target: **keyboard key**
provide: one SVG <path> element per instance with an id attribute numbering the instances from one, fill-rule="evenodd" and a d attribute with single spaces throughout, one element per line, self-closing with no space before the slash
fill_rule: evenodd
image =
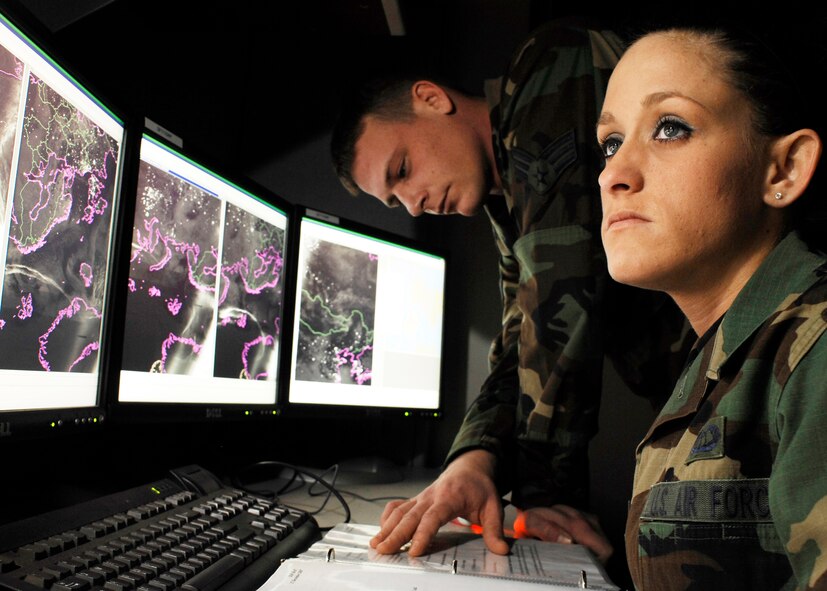
<path id="1" fill-rule="evenodd" d="M 118 553 L 122 553 L 133 548 L 134 544 L 127 540 L 120 538 L 118 539 L 109 541 L 108 546 L 116 549 Z"/>
<path id="2" fill-rule="evenodd" d="M 100 567 L 112 569 L 118 574 L 125 572 L 131 568 L 128 564 L 121 562 L 117 559 L 113 559 L 102 563 Z"/>
<path id="3" fill-rule="evenodd" d="M 127 526 L 126 521 L 127 520 L 115 517 L 110 517 L 103 520 L 102 521 L 106 526 L 109 533 L 119 530 Z"/>
<path id="4" fill-rule="evenodd" d="M 140 567 L 137 567 L 122 575 L 136 581 L 136 586 L 142 584 L 150 578 L 155 577 L 150 570 L 144 569 Z"/>
<path id="5" fill-rule="evenodd" d="M 176 584 L 172 581 L 157 578 L 149 582 L 148 585 L 150 587 L 155 591 L 171 591 L 176 588 Z"/>
<path id="6" fill-rule="evenodd" d="M 129 561 L 130 565 L 134 567 L 138 565 L 144 561 L 144 556 L 139 553 L 135 551 L 130 551 L 121 556 L 120 558 L 125 561 Z"/>
<path id="7" fill-rule="evenodd" d="M 7 573 L 20 567 L 15 561 L 14 557 L 10 554 L 4 554 L 0 556 L 0 573 Z"/>
<path id="8" fill-rule="evenodd" d="M 179 564 L 187 559 L 188 557 L 186 552 L 178 547 L 174 547 L 176 548 L 172 548 L 165 553 L 165 555 L 170 555 L 174 556 L 176 560 L 176 564 Z"/>
<path id="9" fill-rule="evenodd" d="M 52 591 L 85 591 L 91 588 L 91 584 L 86 580 L 75 577 L 70 577 L 62 581 L 56 583 L 51 586 Z"/>
<path id="10" fill-rule="evenodd" d="M 227 536 L 227 539 L 236 541 L 240 544 L 242 544 L 256 535 L 256 531 L 251 528 L 241 526 Z"/>
<path id="11" fill-rule="evenodd" d="M 91 524 L 86 526 L 81 527 L 79 531 L 85 535 L 90 539 L 94 539 L 96 538 L 103 537 L 106 533 L 105 527 L 99 525 Z"/>
<path id="12" fill-rule="evenodd" d="M 87 552 L 77 555 L 72 557 L 71 561 L 80 564 L 84 568 L 89 568 L 100 564 L 101 560 L 92 555 Z"/>
<path id="13" fill-rule="evenodd" d="M 96 550 L 105 556 L 105 558 L 111 558 L 120 554 L 121 554 L 121 550 L 116 546 L 109 543 L 107 544 L 96 546 Z"/>
<path id="14" fill-rule="evenodd" d="M 40 572 L 27 574 L 23 581 L 44 589 L 48 587 L 57 580 L 56 576 L 52 574 L 41 571 Z"/>
<path id="15" fill-rule="evenodd" d="M 79 563 L 68 560 L 63 560 L 58 562 L 56 566 L 67 570 L 70 574 L 74 574 L 79 571 L 83 569 Z"/>
<path id="16" fill-rule="evenodd" d="M 50 565 L 43 568 L 42 570 L 47 573 L 54 575 L 57 579 L 61 579 L 70 576 L 75 572 L 59 563 L 58 564 Z"/>
<path id="17" fill-rule="evenodd" d="M 152 560 L 143 564 L 139 567 L 151 572 L 152 577 L 156 577 L 168 570 L 168 566 L 162 562 L 154 560 Z"/>
<path id="18" fill-rule="evenodd" d="M 18 550 L 18 554 L 21 560 L 31 562 L 45 558 L 49 556 L 49 549 L 47 545 L 42 543 L 35 543 L 24 546 Z"/>
<path id="19" fill-rule="evenodd" d="M 201 552 L 195 556 L 192 560 L 198 560 L 206 564 L 204 566 L 208 566 L 217 560 L 217 558 L 205 552 Z"/>
<path id="20" fill-rule="evenodd" d="M 255 553 L 249 549 L 241 547 L 235 550 L 231 553 L 243 557 L 245 565 L 249 565 L 253 561 L 255 557 Z"/>
<path id="21" fill-rule="evenodd" d="M 179 565 L 169 572 L 173 572 L 177 570 L 183 572 L 188 579 L 199 572 L 199 569 L 198 569 L 187 561 Z"/>
<path id="22" fill-rule="evenodd" d="M 68 550 L 87 542 L 88 540 L 86 535 L 79 531 L 69 531 L 63 533 L 59 536 L 63 541 L 64 550 Z"/>
<path id="23" fill-rule="evenodd" d="M 178 573 L 173 573 L 173 568 L 165 574 L 159 576 L 157 580 L 162 580 L 173 583 L 174 587 L 179 587 L 186 579 L 185 575 Z"/>
<path id="24" fill-rule="evenodd" d="M 104 585 L 104 589 L 111 591 L 130 591 L 135 588 L 135 584 L 130 581 L 119 578 L 108 582 Z"/>
<path id="25" fill-rule="evenodd" d="M 127 572 L 118 577 L 114 582 L 121 584 L 123 586 L 125 586 L 129 589 L 133 589 L 137 587 L 140 583 L 145 580 L 141 577 L 136 577 Z"/>
<path id="26" fill-rule="evenodd" d="M 181 584 L 189 578 L 190 578 L 191 574 L 183 569 L 179 566 L 176 566 L 168 571 L 165 575 L 170 578 L 174 578 L 177 584 Z"/>
<path id="27" fill-rule="evenodd" d="M 133 551 L 136 555 L 140 556 L 141 562 L 147 561 L 161 552 L 145 546 L 139 546 Z"/>
<path id="28" fill-rule="evenodd" d="M 106 582 L 107 578 L 104 573 L 99 570 L 91 570 L 81 571 L 76 574 L 76 578 L 81 579 L 87 581 L 94 586 L 98 586 L 102 585 Z"/>
<path id="29" fill-rule="evenodd" d="M 105 580 L 109 580 L 116 577 L 118 573 L 116 570 L 104 565 L 98 565 L 100 566 L 95 566 L 89 569 L 89 572 L 95 573 L 99 574 L 103 576 Z"/>
<path id="30" fill-rule="evenodd" d="M 139 507 L 130 510 L 126 513 L 138 521 L 142 521 L 152 516 L 152 512 L 149 508 L 143 507 Z"/>
<path id="31" fill-rule="evenodd" d="M 187 544 L 195 549 L 196 553 L 201 551 L 210 545 L 209 540 L 200 535 L 192 538 L 188 540 Z"/>
<path id="32" fill-rule="evenodd" d="M 142 527 L 133 534 L 142 538 L 144 542 L 148 542 L 155 539 L 158 535 L 157 531 L 154 530 L 148 527 Z"/>
<path id="33" fill-rule="evenodd" d="M 202 559 L 197 556 L 194 556 L 184 563 L 182 566 L 186 566 L 194 569 L 195 573 L 201 572 L 203 570 L 210 564 L 208 561 Z"/>
<path id="34" fill-rule="evenodd" d="M 52 536 L 43 542 L 48 546 L 50 555 L 54 555 L 60 553 L 64 550 L 64 542 L 62 538 L 57 536 Z"/>

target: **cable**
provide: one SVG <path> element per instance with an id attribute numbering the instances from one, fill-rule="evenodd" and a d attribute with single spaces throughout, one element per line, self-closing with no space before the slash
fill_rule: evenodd
<path id="1" fill-rule="evenodd" d="M 276 461 L 261 461 L 243 468 L 237 472 L 239 473 L 261 466 L 275 466 L 288 469 L 295 472 L 286 485 L 281 488 L 278 492 L 283 492 L 296 478 L 296 474 L 310 477 L 313 481 L 312 486 L 318 483 L 325 487 L 328 491 L 328 495 L 323 504 L 314 514 L 321 510 L 327 503 L 331 495 L 335 496 L 343 508 L 345 513 L 344 523 L 349 523 L 351 518 L 351 512 L 348 504 L 337 489 L 330 483 L 321 476 L 333 469 L 334 473 L 333 481 L 335 484 L 335 478 L 338 472 L 338 465 L 334 465 L 323 472 L 319 475 L 287 463 Z M 239 487 L 248 490 L 242 483 L 238 474 L 232 478 Z M 279 493 L 270 493 L 275 497 Z"/>
<path id="2" fill-rule="evenodd" d="M 406 500 L 410 497 L 404 496 L 395 496 L 373 497 L 374 498 L 365 497 L 357 493 L 350 491 L 342 489 L 338 489 L 340 493 L 349 495 L 363 501 L 372 503 L 376 502 L 398 500 Z"/>

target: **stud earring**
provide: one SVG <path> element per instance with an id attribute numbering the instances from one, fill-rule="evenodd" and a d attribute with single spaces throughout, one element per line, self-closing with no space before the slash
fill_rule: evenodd
<path id="1" fill-rule="evenodd" d="M 776 192 L 774 196 L 774 197 L 776 200 L 780 200 L 784 197 L 783 196 L 781 192 Z"/>

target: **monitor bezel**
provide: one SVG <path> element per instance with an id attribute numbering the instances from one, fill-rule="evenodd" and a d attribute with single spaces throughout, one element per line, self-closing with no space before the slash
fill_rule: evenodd
<path id="1" fill-rule="evenodd" d="M 110 225 L 109 254 L 106 271 L 107 275 L 103 307 L 96 387 L 96 400 L 94 405 L 12 410 L 0 410 L 0 442 L 39 439 L 75 434 L 100 432 L 108 419 L 107 406 L 102 386 L 107 371 L 106 360 L 110 343 L 109 338 L 113 312 L 112 281 L 117 265 L 117 246 L 125 172 L 128 162 L 127 148 L 130 134 L 130 114 L 111 100 L 67 60 L 61 57 L 61 51 L 56 48 L 52 34 L 27 11 L 13 5 L 3 5 L 0 9 L 0 22 L 9 29 L 62 76 L 75 86 L 122 127 L 117 173 L 113 190 L 113 200 Z"/>
<path id="2" fill-rule="evenodd" d="M 446 368 L 444 361 L 445 354 L 446 336 L 449 329 L 447 311 L 448 307 L 450 260 L 449 253 L 445 249 L 389 230 L 323 211 L 298 203 L 295 207 L 295 217 L 291 232 L 291 242 L 289 288 L 285 305 L 289 306 L 289 313 L 285 315 L 290 324 L 283 329 L 284 336 L 281 366 L 280 406 L 283 416 L 301 418 L 396 418 L 430 420 L 441 419 L 445 409 L 445 394 Z M 347 405 L 301 403 L 290 400 L 293 343 L 297 290 L 299 282 L 298 268 L 302 221 L 307 218 L 371 238 L 440 258 L 444 261 L 445 269 L 443 280 L 443 322 L 441 340 L 438 399 L 436 408 L 423 408 L 387 406 Z"/>
<path id="3" fill-rule="evenodd" d="M 161 129 L 148 126 L 145 119 L 141 124 L 140 132 L 135 133 L 134 155 L 128 183 L 125 187 L 124 216 L 118 255 L 117 300 L 116 320 L 112 323 L 121 334 L 125 325 L 128 294 L 127 282 L 129 275 L 133 229 L 140 162 L 140 146 L 144 136 L 196 166 L 275 208 L 285 215 L 285 269 L 282 273 L 283 282 L 282 319 L 287 312 L 287 294 L 289 287 L 286 282 L 289 275 L 290 233 L 295 217 L 293 204 L 274 192 L 248 177 L 226 169 L 209 156 L 193 148 L 176 145 Z M 107 412 L 112 422 L 128 424 L 149 423 L 178 423 L 276 420 L 281 414 L 280 401 L 282 350 L 284 346 L 284 329 L 282 325 L 273 402 L 261 404 L 255 403 L 209 402 L 183 403 L 179 402 L 119 401 L 119 386 L 124 342 L 122 338 L 118 346 L 110 347 L 111 357 L 108 367 L 106 390 Z"/>

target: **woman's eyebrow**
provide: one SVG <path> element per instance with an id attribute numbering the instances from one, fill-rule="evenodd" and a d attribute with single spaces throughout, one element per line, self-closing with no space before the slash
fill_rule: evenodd
<path id="1" fill-rule="evenodd" d="M 646 96 L 641 102 L 642 107 L 646 108 L 651 107 L 664 101 L 671 98 L 680 98 L 692 102 L 708 112 L 709 110 L 704 104 L 693 98 L 678 91 L 663 91 L 659 92 L 656 92 Z"/>
<path id="2" fill-rule="evenodd" d="M 607 111 L 603 111 L 597 121 L 596 126 L 597 127 L 611 123 L 615 121 L 615 119 L 611 112 Z"/>

